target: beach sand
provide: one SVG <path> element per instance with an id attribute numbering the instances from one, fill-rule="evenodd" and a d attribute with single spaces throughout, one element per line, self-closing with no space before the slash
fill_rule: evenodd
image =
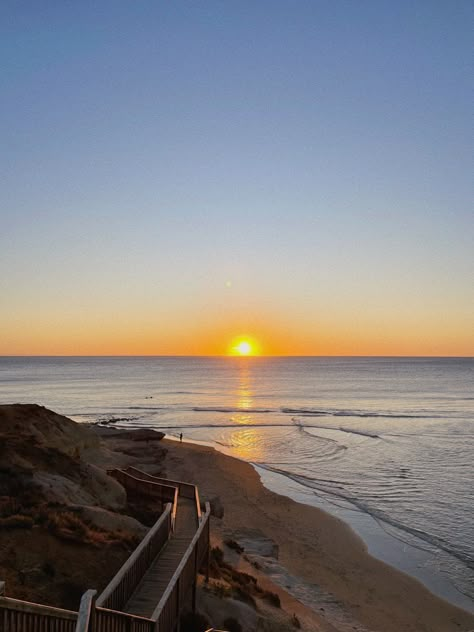
<path id="1" fill-rule="evenodd" d="M 249 464 L 222 454 L 212 448 L 164 439 L 161 444 L 168 449 L 164 464 L 168 477 L 197 483 L 202 499 L 219 498 L 224 509 L 223 519 L 213 518 L 212 527 L 214 542 L 219 544 L 229 538 L 238 539 L 243 529 L 257 530 L 276 543 L 279 551 L 279 562 L 294 577 L 322 592 L 324 607 L 313 607 L 314 615 L 285 593 L 281 594 L 282 604 L 289 612 L 293 608 L 308 629 L 323 630 L 369 630 L 373 632 L 465 632 L 474 629 L 474 616 L 433 595 L 419 582 L 369 555 L 363 541 L 343 522 L 317 508 L 304 505 L 269 491 L 263 486 L 257 473 Z M 236 556 L 242 571 L 250 567 L 244 555 Z M 333 608 L 327 608 L 327 603 L 333 603 Z"/>
<path id="2" fill-rule="evenodd" d="M 144 529 L 127 512 L 126 493 L 115 480 L 105 475 L 104 469 L 132 466 L 173 479 L 198 484 L 201 500 L 210 500 L 214 515 L 211 521 L 211 543 L 223 550 L 226 562 L 238 570 L 254 576 L 267 598 L 259 598 L 257 609 L 239 593 L 223 594 L 218 590 L 223 572 L 212 573 L 209 591 L 203 583 L 199 591 L 198 608 L 219 626 L 230 615 L 242 622 L 244 631 L 287 632 L 300 627 L 303 632 L 466 632 L 474 629 L 474 615 L 465 612 L 436 597 L 417 581 L 370 556 L 360 538 L 343 522 L 319 509 L 301 504 L 267 490 L 252 466 L 208 447 L 162 439 L 162 434 L 150 430 L 128 431 L 104 427 L 79 425 L 39 405 L 0 406 L 3 489 L 6 498 L 20 499 L 34 537 L 25 537 L 26 529 L 9 527 L 2 535 L 1 561 L 10 596 L 76 609 L 83 591 L 91 587 L 102 589 L 130 552 L 133 545 L 117 536 L 116 530 L 125 528 L 127 535 L 140 535 Z M 49 507 L 48 520 L 53 520 L 56 506 L 77 510 L 80 505 L 88 522 L 73 541 L 60 537 L 62 531 L 46 529 L 32 522 L 32 511 L 44 511 L 46 501 Z M 111 528 L 110 536 L 90 529 L 97 520 Z M 84 533 L 93 534 L 93 541 L 84 541 Z M 45 565 L 54 568 L 54 573 L 44 571 Z M 268 593 L 276 593 L 281 603 L 280 609 L 275 597 Z M 251 581 L 240 575 L 243 583 Z M 84 563 L 77 564 L 78 554 Z"/>

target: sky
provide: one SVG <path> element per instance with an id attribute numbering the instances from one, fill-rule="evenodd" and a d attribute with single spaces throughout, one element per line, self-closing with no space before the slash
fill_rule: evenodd
<path id="1" fill-rule="evenodd" d="M 4 1 L 0 6 L 0 355 L 225 355 L 236 336 L 251 337 L 263 355 L 474 355 L 474 241 L 472 129 L 472 33 L 474 6 L 471 1 L 371 1 L 153 2 Z"/>

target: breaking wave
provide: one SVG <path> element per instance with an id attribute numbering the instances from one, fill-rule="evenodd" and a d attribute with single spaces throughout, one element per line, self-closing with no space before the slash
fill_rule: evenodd
<path id="1" fill-rule="evenodd" d="M 256 467 L 281 475 L 311 490 L 317 495 L 321 493 L 350 504 L 357 510 L 370 516 L 383 528 L 385 524 L 419 540 L 426 544 L 444 551 L 466 565 L 469 569 L 474 570 L 474 561 L 470 555 L 454 548 L 443 538 L 435 536 L 417 528 L 411 527 L 396 520 L 381 511 L 369 506 L 364 502 L 349 494 L 346 489 L 346 482 L 308 477 L 264 463 L 254 463 Z M 410 546 L 421 548 L 417 543 L 409 542 Z M 407 543 L 402 537 L 398 537 L 402 542 Z M 397 537 L 391 532 L 392 537 Z"/>
<path id="2" fill-rule="evenodd" d="M 299 421 L 298 418 L 293 418 L 293 423 L 298 427 L 303 430 L 306 428 L 316 429 L 320 429 L 338 431 L 350 434 L 358 435 L 370 438 L 376 439 L 380 439 L 382 437 L 380 435 L 366 431 L 355 429 L 340 427 L 328 426 L 305 424 Z"/>
<path id="3" fill-rule="evenodd" d="M 282 413 L 309 417 L 314 416 L 354 417 L 367 418 L 382 418 L 405 419 L 413 418 L 416 419 L 437 417 L 437 415 L 431 414 L 418 414 L 379 412 L 352 410 L 324 410 L 308 408 L 287 408 L 285 407 L 280 409 Z"/>
<path id="4" fill-rule="evenodd" d="M 233 413 L 266 413 L 277 412 L 271 409 L 265 408 L 254 408 L 232 407 L 193 407 L 191 410 L 195 412 L 210 412 Z"/>

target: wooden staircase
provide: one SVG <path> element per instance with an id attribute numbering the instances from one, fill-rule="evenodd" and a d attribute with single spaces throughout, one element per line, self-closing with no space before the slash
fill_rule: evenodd
<path id="1" fill-rule="evenodd" d="M 124 612 L 135 615 L 150 618 L 161 599 L 196 532 L 198 526 L 194 501 L 187 498 L 179 497 L 176 518 L 175 531 L 153 562 L 135 591 L 123 609 Z"/>

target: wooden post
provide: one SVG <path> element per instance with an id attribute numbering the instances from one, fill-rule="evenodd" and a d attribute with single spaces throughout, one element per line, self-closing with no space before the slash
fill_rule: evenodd
<path id="1" fill-rule="evenodd" d="M 176 616 L 177 614 L 176 629 L 175 627 L 176 632 L 180 632 L 180 577 L 178 577 L 176 585 L 177 593 L 177 609 Z"/>
<path id="2" fill-rule="evenodd" d="M 96 600 L 97 590 L 88 590 L 83 595 L 81 599 L 77 620 L 76 628 L 76 632 L 94 632 L 96 628 Z"/>
<path id="3" fill-rule="evenodd" d="M 98 591 L 94 590 L 91 599 L 91 607 L 90 620 L 89 631 L 92 632 L 96 632 L 97 628 L 97 621 L 96 606 L 97 592 Z"/>
<path id="4" fill-rule="evenodd" d="M 207 584 L 209 582 L 210 562 L 210 514 L 207 519 L 207 527 L 206 525 L 207 533 L 207 553 L 206 572 L 206 576 L 205 580 Z"/>
<path id="5" fill-rule="evenodd" d="M 197 586 L 198 564 L 198 556 L 199 540 L 196 544 L 194 554 L 194 580 L 192 588 L 192 611 L 194 615 L 196 612 L 196 600 Z"/>

